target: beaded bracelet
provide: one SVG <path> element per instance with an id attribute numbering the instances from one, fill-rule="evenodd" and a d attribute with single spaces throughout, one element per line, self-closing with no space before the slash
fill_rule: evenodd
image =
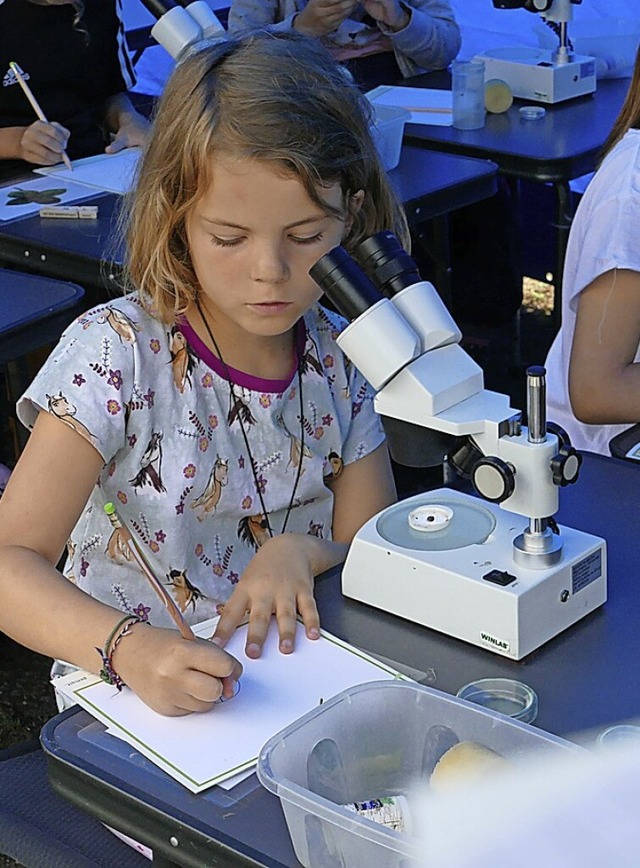
<path id="1" fill-rule="evenodd" d="M 102 659 L 103 666 L 99 673 L 100 678 L 107 683 L 116 687 L 118 691 L 121 691 L 123 686 L 126 686 L 124 682 L 113 667 L 113 656 L 118 645 L 122 638 L 130 633 L 130 629 L 134 624 L 142 622 L 143 619 L 139 616 L 134 614 L 123 617 L 114 627 L 105 644 L 103 650 L 96 646 L 96 650 Z"/>

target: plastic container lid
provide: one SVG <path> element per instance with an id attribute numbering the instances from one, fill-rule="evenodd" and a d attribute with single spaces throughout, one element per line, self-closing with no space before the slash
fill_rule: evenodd
<path id="1" fill-rule="evenodd" d="M 544 107 L 533 105 L 527 105 L 520 107 L 519 112 L 520 118 L 523 120 L 539 120 L 545 117 L 546 112 Z"/>
<path id="2" fill-rule="evenodd" d="M 536 719 L 538 710 L 538 698 L 534 690 L 524 683 L 506 678 L 487 678 L 472 682 L 459 689 L 457 694 L 458 698 L 473 702 L 486 708 L 506 715 L 516 720 L 526 723 L 531 723 Z"/>
<path id="3" fill-rule="evenodd" d="M 500 79 L 490 79 L 485 82 L 485 107 L 488 112 L 493 113 L 502 113 L 508 110 L 511 106 L 513 102 L 513 94 L 511 89 L 507 83 Z"/>

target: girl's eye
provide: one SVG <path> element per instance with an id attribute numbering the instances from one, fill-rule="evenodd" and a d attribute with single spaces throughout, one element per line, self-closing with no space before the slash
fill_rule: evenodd
<path id="1" fill-rule="evenodd" d="M 323 232 L 319 232 L 311 236 L 306 237 L 294 236 L 289 236 L 294 243 L 302 245 L 315 243 L 319 241 L 323 238 Z"/>
<path id="2" fill-rule="evenodd" d="M 211 236 L 213 243 L 217 246 L 226 248 L 233 247 L 241 243 L 243 239 L 243 236 L 236 237 L 232 238 L 222 238 L 215 236 Z"/>

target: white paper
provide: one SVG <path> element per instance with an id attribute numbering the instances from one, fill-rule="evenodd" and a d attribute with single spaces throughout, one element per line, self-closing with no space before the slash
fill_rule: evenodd
<path id="1" fill-rule="evenodd" d="M 66 205 L 95 195 L 95 189 L 82 185 L 65 181 L 55 178 L 34 177 L 32 179 L 10 183 L 0 187 L 0 221 L 13 220 L 39 211 L 42 207 L 54 205 Z M 23 204 L 9 204 L 21 200 L 28 200 Z M 48 192 L 52 192 L 50 196 L 37 196 Z M 40 201 L 28 201 L 35 199 Z"/>
<path id="2" fill-rule="evenodd" d="M 55 166 L 36 169 L 37 173 L 64 180 L 86 185 L 104 191 L 123 194 L 129 191 L 133 185 L 136 169 L 141 153 L 140 148 L 127 148 L 115 154 L 100 154 L 82 159 L 72 161 L 73 172 L 62 163 Z"/>
<path id="3" fill-rule="evenodd" d="M 406 122 L 427 125 L 452 126 L 452 95 L 450 90 L 432 89 L 382 85 L 365 94 L 372 104 L 400 107 L 409 111 L 411 115 Z"/>
<path id="4" fill-rule="evenodd" d="M 273 735 L 329 697 L 360 683 L 403 676 L 391 668 L 323 631 L 320 640 L 308 640 L 299 623 L 294 654 L 286 655 L 279 653 L 277 631 L 272 629 L 259 660 L 248 659 L 244 654 L 247 626 L 239 628 L 227 646 L 228 651 L 242 662 L 244 669 L 238 694 L 232 699 L 217 705 L 209 712 L 178 717 L 165 717 L 151 710 L 128 687 L 119 692 L 95 675 L 81 671 L 55 679 L 55 687 L 102 722 L 112 734 L 122 738 L 193 792 L 199 792 L 253 767 L 263 744 Z M 215 622 L 205 622 L 194 631 L 199 635 L 210 638 Z"/>

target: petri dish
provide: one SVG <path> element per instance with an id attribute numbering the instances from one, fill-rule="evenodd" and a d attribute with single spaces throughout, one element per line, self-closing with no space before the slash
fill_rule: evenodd
<path id="1" fill-rule="evenodd" d="M 634 742 L 640 745 L 640 726 L 627 724 L 622 724 L 609 727 L 602 732 L 598 737 L 598 743 L 602 745 L 608 745 Z"/>
<path id="2" fill-rule="evenodd" d="M 546 112 L 544 107 L 532 105 L 527 105 L 519 108 L 519 115 L 521 119 L 527 121 L 544 119 Z"/>
<path id="3" fill-rule="evenodd" d="M 527 723 L 531 723 L 536 719 L 538 710 L 538 698 L 534 690 L 524 683 L 515 680 L 504 678 L 487 678 L 468 683 L 457 692 L 457 697 L 477 704 L 483 707 L 506 715 L 514 719 Z"/>

